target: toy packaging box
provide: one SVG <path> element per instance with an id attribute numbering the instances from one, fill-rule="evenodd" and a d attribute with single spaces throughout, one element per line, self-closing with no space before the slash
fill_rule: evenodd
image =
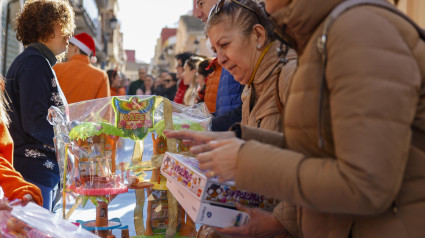
<path id="1" fill-rule="evenodd" d="M 203 171 L 199 169 L 199 162 L 194 158 L 178 154 L 166 153 L 161 168 L 161 173 L 166 177 L 175 181 L 203 202 L 220 206 L 235 207 L 236 203 L 251 207 L 257 207 L 268 211 L 272 211 L 279 201 L 275 199 L 266 197 L 262 195 L 242 190 L 237 189 L 234 182 L 219 183 L 216 178 L 207 179 Z"/>
<path id="2" fill-rule="evenodd" d="M 241 226 L 247 223 L 249 219 L 249 215 L 245 213 L 231 208 L 214 205 L 207 203 L 201 202 L 201 200 L 175 181 L 171 179 L 167 179 L 167 186 L 170 192 L 174 195 L 176 199 L 186 212 L 192 219 L 196 223 L 208 225 L 222 228 L 232 226 Z"/>
<path id="3" fill-rule="evenodd" d="M 277 205 L 279 201 L 262 195 L 237 189 L 233 182 L 219 183 L 217 179 L 207 179 L 203 171 L 199 169 L 199 162 L 194 158 L 178 154 L 166 153 L 161 168 L 161 172 L 168 180 L 167 187 L 194 220 L 199 220 L 201 214 L 204 206 L 214 211 L 214 209 L 223 211 L 226 210 L 230 213 L 237 215 L 235 209 L 236 203 L 251 207 L 258 207 L 270 211 Z M 233 220 L 226 222 L 227 226 L 234 225 Z M 221 219 L 225 219 L 223 214 Z M 215 223 L 211 219 L 209 222 Z M 203 224 L 206 224 L 204 219 Z"/>

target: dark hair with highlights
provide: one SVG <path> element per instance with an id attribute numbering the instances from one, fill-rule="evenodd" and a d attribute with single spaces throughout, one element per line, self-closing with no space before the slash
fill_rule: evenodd
<path id="1" fill-rule="evenodd" d="M 54 30 L 56 23 L 60 26 L 64 35 L 69 37 L 73 34 L 75 27 L 74 19 L 75 15 L 71 6 L 67 0 L 28 0 L 23 7 L 15 20 L 16 24 L 15 30 L 17 40 L 21 42 L 25 46 L 40 40 L 45 41 L 54 34 Z"/>
<path id="2" fill-rule="evenodd" d="M 190 59 L 190 57 L 194 55 L 193 53 L 189 52 L 182 52 L 184 53 L 177 54 L 175 57 L 176 59 L 181 61 L 182 65 L 183 67 L 184 65 L 186 62 L 186 61 Z"/>
<path id="3" fill-rule="evenodd" d="M 211 27 L 220 23 L 226 21 L 226 24 L 232 24 L 233 27 L 239 28 L 244 35 L 249 35 L 252 31 L 254 25 L 259 24 L 265 28 L 266 32 L 266 42 L 272 42 L 275 38 L 273 32 L 273 28 L 272 24 L 268 18 L 263 6 L 257 2 L 252 0 L 237 0 L 240 4 L 239 4 L 231 0 L 225 0 L 225 1 L 220 11 L 216 14 L 212 12 L 206 24 L 205 29 L 206 33 Z M 253 11 L 239 5 L 241 4 L 253 10 Z M 213 7 L 213 12 L 215 10 Z"/>
<path id="4" fill-rule="evenodd" d="M 109 81 L 110 87 L 112 84 L 112 82 L 114 78 L 118 75 L 118 73 L 117 69 L 109 69 L 108 71 L 107 69 L 107 73 Z"/>
<path id="5" fill-rule="evenodd" d="M 197 72 L 205 77 L 209 77 L 207 76 L 212 73 L 215 70 L 213 66 L 210 67 L 209 68 L 211 59 L 206 59 L 202 61 L 198 64 L 198 70 Z"/>

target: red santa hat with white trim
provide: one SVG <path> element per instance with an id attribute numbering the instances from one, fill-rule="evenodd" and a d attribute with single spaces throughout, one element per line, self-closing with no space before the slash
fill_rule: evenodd
<path id="1" fill-rule="evenodd" d="M 95 44 L 93 38 L 88 34 L 84 32 L 74 35 L 69 41 L 69 42 L 75 45 L 81 50 L 85 53 L 90 57 L 91 55 L 91 62 L 94 63 L 95 63 L 97 59 L 96 59 L 95 55 L 96 51 Z"/>

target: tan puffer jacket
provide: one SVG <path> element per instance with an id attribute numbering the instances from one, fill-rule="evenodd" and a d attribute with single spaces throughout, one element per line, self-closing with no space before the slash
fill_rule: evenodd
<path id="1" fill-rule="evenodd" d="M 288 7 L 279 11 L 273 16 L 281 27 L 286 23 L 288 32 L 294 41 L 299 58 L 298 68 L 293 78 L 285 108 L 284 127 L 285 139 L 281 134 L 245 127 L 241 128 L 243 139 L 254 139 L 264 142 L 247 141 L 239 153 L 236 181 L 238 187 L 275 197 L 297 205 L 296 212 L 287 210 L 282 206 L 275 209 L 275 215 L 286 227 L 293 237 L 342 238 L 348 237 L 361 238 L 392 237 L 397 238 L 425 236 L 425 43 L 419 39 L 417 31 L 403 19 L 390 11 L 370 6 L 356 7 L 343 14 L 335 21 L 328 35 L 328 62 L 326 70 L 326 88 L 321 106 L 323 114 L 322 124 L 319 128 L 319 108 L 322 73 L 321 55 L 317 47 L 317 41 L 323 27 L 323 21 L 333 8 L 344 0 L 292 0 Z M 324 138 L 324 148 L 319 147 L 319 133 Z"/>
<path id="2" fill-rule="evenodd" d="M 241 124 L 274 131 L 282 132 L 282 115 L 278 108 L 277 101 L 283 106 L 290 80 L 296 68 L 296 61 L 297 57 L 295 51 L 290 49 L 286 57 L 289 61 L 284 65 L 279 62 L 278 50 L 281 44 L 277 41 L 272 43 L 272 45 L 262 60 L 255 75 L 251 85 L 246 85 L 241 96 L 242 100 L 242 119 Z M 255 101 L 251 109 L 250 107 L 250 100 Z M 279 90 L 276 90 L 276 84 L 279 84 Z"/>

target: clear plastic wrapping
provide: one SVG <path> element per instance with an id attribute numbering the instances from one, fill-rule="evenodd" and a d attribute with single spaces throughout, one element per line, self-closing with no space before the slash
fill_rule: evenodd
<path id="1" fill-rule="evenodd" d="M 2 210 L 0 212 L 0 237 L 9 238 L 22 238 L 26 237 L 33 238 L 45 238 L 49 237 L 66 238 L 72 238 L 76 237 L 81 238 L 95 238 L 97 236 L 51 213 L 47 210 L 33 203 L 29 203 L 25 206 L 12 206 L 12 211 Z"/>
<path id="2" fill-rule="evenodd" d="M 127 192 L 128 188 L 137 189 L 147 189 L 148 196 L 158 193 L 154 190 L 166 191 L 165 181 L 160 175 L 159 170 L 163 155 L 167 151 L 178 153 L 187 153 L 188 149 L 181 143 L 173 139 L 166 139 L 163 130 L 174 130 L 187 129 L 201 131 L 210 129 L 211 117 L 203 103 L 188 108 L 171 102 L 167 99 L 157 96 L 122 96 L 118 97 L 110 97 L 76 103 L 63 107 L 51 107 L 49 111 L 48 120 L 54 127 L 55 135 L 54 139 L 59 166 L 63 196 L 72 195 L 83 205 L 89 201 L 93 202 L 99 209 L 94 227 L 109 227 L 107 212 L 107 204 L 119 194 Z M 175 232 L 177 220 L 177 208 L 173 205 L 166 204 L 153 210 L 155 213 L 168 214 L 169 220 L 161 223 L 162 226 L 172 224 L 169 233 Z M 132 153 L 124 153 L 126 137 L 134 141 L 134 147 Z M 153 148 L 143 148 L 143 140 L 152 133 Z M 143 160 L 143 152 L 151 153 L 151 160 Z M 63 199 L 63 216 L 70 212 L 65 209 L 66 199 Z M 153 175 L 150 179 L 146 179 L 146 170 Z M 169 209 L 166 211 L 159 211 L 162 209 Z M 167 212 L 170 208 L 174 212 Z M 103 213 L 102 207 L 106 209 Z"/>

